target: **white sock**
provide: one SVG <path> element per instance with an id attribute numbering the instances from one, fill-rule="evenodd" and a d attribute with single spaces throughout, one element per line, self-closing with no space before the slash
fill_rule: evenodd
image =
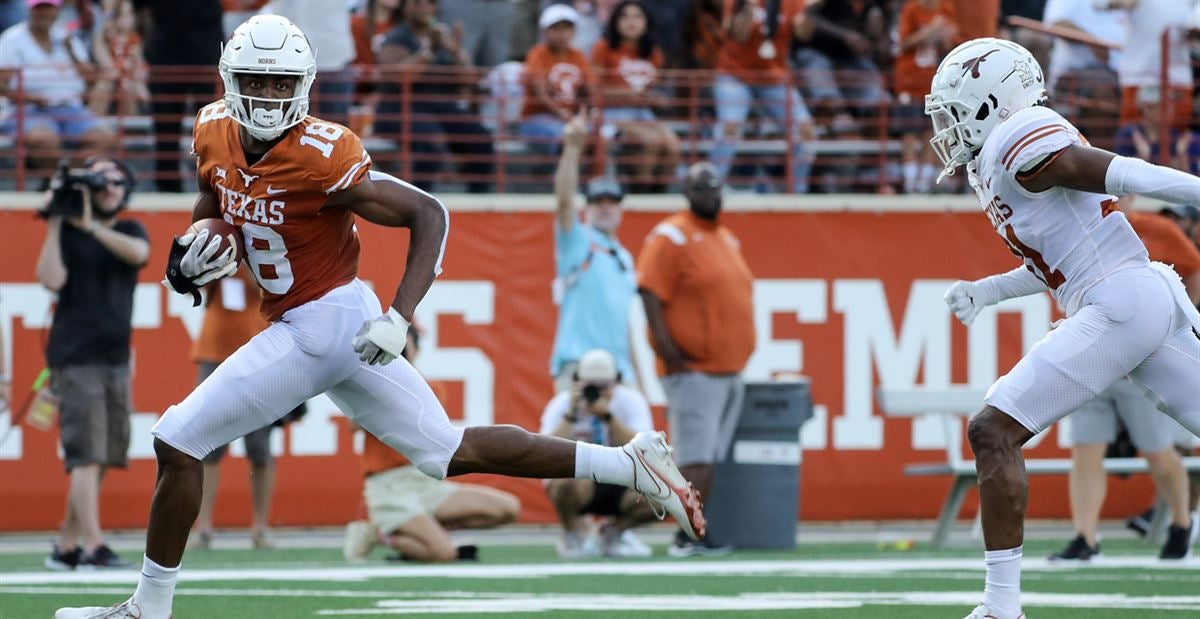
<path id="1" fill-rule="evenodd" d="M 994 614 L 1001 619 L 1014 619 L 1021 614 L 1020 593 L 1020 575 L 1022 552 L 1021 546 L 1012 549 L 989 551 L 985 551 L 986 575 L 985 590 L 983 603 Z"/>
<path id="2" fill-rule="evenodd" d="M 575 467 L 575 479 L 590 479 L 597 482 L 632 487 L 634 474 L 633 464 L 628 455 L 623 452 L 620 447 L 610 447 L 583 442 L 576 442 Z"/>
<path id="3" fill-rule="evenodd" d="M 163 567 L 151 560 L 148 556 L 144 556 L 142 571 L 133 598 L 145 619 L 167 619 L 171 614 L 173 596 L 180 567 L 169 568 Z"/>

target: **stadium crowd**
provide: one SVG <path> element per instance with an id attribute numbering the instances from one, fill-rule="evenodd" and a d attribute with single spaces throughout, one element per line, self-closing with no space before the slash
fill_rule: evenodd
<path id="1" fill-rule="evenodd" d="M 220 91 L 210 74 L 224 39 L 243 19 L 261 10 L 282 14 L 303 28 L 318 51 L 317 115 L 347 124 L 364 136 L 374 136 L 377 163 L 424 186 L 481 193 L 526 188 L 546 189 L 566 120 L 585 107 L 596 121 L 587 163 L 596 172 L 610 171 L 632 192 L 660 192 L 682 180 L 684 165 L 709 157 L 737 188 L 805 193 L 859 191 L 922 193 L 935 189 L 923 97 L 938 61 L 953 45 L 978 36 L 997 36 L 1021 42 L 1047 67 L 1050 96 L 1098 144 L 1157 159 L 1160 131 L 1167 131 L 1170 164 L 1194 170 L 1200 166 L 1192 91 L 1200 46 L 1184 37 L 1200 26 L 1200 9 L 1187 0 L 777 0 L 319 0 L 7 0 L 0 5 L 0 69 L 20 67 L 21 78 L 0 70 L 0 135 L 22 132 L 28 166 L 40 176 L 66 151 L 81 157 L 127 143 L 139 127 L 123 119 L 151 114 L 153 177 L 159 191 L 182 191 L 191 114 Z M 1160 32 L 1171 29 L 1167 98 L 1175 121 L 1165 126 L 1159 117 Z M 965 191 L 965 185 L 951 183 L 940 190 Z"/>

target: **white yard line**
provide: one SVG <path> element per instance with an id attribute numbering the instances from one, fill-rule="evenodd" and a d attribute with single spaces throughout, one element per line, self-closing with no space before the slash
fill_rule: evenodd
<path id="1" fill-rule="evenodd" d="M 978 602 L 979 592 L 930 592 L 924 591 L 885 593 L 847 592 L 747 593 L 729 596 L 687 595 L 539 594 L 453 591 L 428 591 L 420 592 L 284 589 L 219 589 L 181 588 L 176 595 L 201 597 L 346 598 L 377 601 L 365 608 L 319 610 L 318 614 L 325 616 L 431 614 L 467 613 L 523 613 L 557 611 L 602 611 L 612 609 L 654 611 L 739 611 L 836 609 L 869 606 L 953 606 L 969 608 Z M 1025 607 L 1042 607 L 1180 611 L 1200 612 L 1200 596 L 1142 596 L 1118 594 L 1026 593 L 1021 596 Z M 121 588 L 1 587 L 0 594 L 75 594 L 124 596 L 129 590 Z"/>
<path id="2" fill-rule="evenodd" d="M 905 574 L 920 570 L 957 571 L 983 571 L 983 561 L 976 559 L 926 559 L 909 557 L 892 559 L 753 561 L 747 560 L 718 561 L 698 560 L 635 562 L 551 563 L 472 565 L 337 567 L 310 568 L 184 569 L 181 575 L 182 583 L 225 581 L 361 582 L 374 578 L 466 578 L 489 579 L 532 578 L 589 575 L 662 576 L 805 575 L 809 576 L 876 574 L 880 575 Z M 131 584 L 137 582 L 138 572 L 134 570 L 117 571 L 37 572 L 0 572 L 0 586 L 72 584 Z M 1183 562 L 1164 562 L 1152 557 L 1131 556 L 1127 557 L 1106 557 L 1100 565 L 1074 568 L 1084 570 L 1127 569 L 1200 572 L 1200 559 Z M 1023 562 L 1024 571 L 1062 571 L 1068 568 L 1050 563 L 1044 559 L 1026 558 Z"/>
<path id="3" fill-rule="evenodd" d="M 899 593 L 827 592 L 806 593 L 751 593 L 734 596 L 670 595 L 519 594 L 468 599 L 389 600 L 377 602 L 375 608 L 322 610 L 317 613 L 326 616 L 440 614 L 528 613 L 554 611 L 603 611 L 620 608 L 622 612 L 637 611 L 739 611 L 841 609 L 869 606 L 953 606 L 967 609 L 978 603 L 978 592 L 903 592 Z M 1031 593 L 1023 595 L 1022 603 L 1028 607 L 1041 607 L 1189 611 L 1200 611 L 1200 596 L 1145 596 Z"/>

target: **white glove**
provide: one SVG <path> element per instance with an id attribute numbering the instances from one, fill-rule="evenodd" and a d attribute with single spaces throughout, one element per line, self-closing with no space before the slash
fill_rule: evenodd
<path id="1" fill-rule="evenodd" d="M 203 229 L 196 233 L 189 233 L 179 238 L 179 242 L 188 248 L 180 263 L 180 272 L 199 287 L 234 273 L 238 267 L 233 255 L 235 245 L 232 239 L 225 251 L 218 254 L 220 247 L 220 237 L 209 238 L 209 230 Z"/>
<path id="2" fill-rule="evenodd" d="M 956 317 L 965 325 L 970 325 L 979 313 L 990 304 L 984 297 L 981 287 L 974 282 L 960 281 L 955 282 L 945 293 L 944 300 Z"/>
<path id="3" fill-rule="evenodd" d="M 393 308 L 389 308 L 387 313 L 366 322 L 353 339 L 353 350 L 359 354 L 360 360 L 371 365 L 386 365 L 401 355 L 407 343 L 407 333 L 410 323 Z"/>

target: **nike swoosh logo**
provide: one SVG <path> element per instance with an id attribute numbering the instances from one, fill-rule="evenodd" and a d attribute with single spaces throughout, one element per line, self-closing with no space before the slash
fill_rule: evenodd
<path id="1" fill-rule="evenodd" d="M 266 193 L 269 195 L 276 195 L 284 193 L 287 191 L 285 188 L 275 189 L 269 185 L 266 189 Z"/>

